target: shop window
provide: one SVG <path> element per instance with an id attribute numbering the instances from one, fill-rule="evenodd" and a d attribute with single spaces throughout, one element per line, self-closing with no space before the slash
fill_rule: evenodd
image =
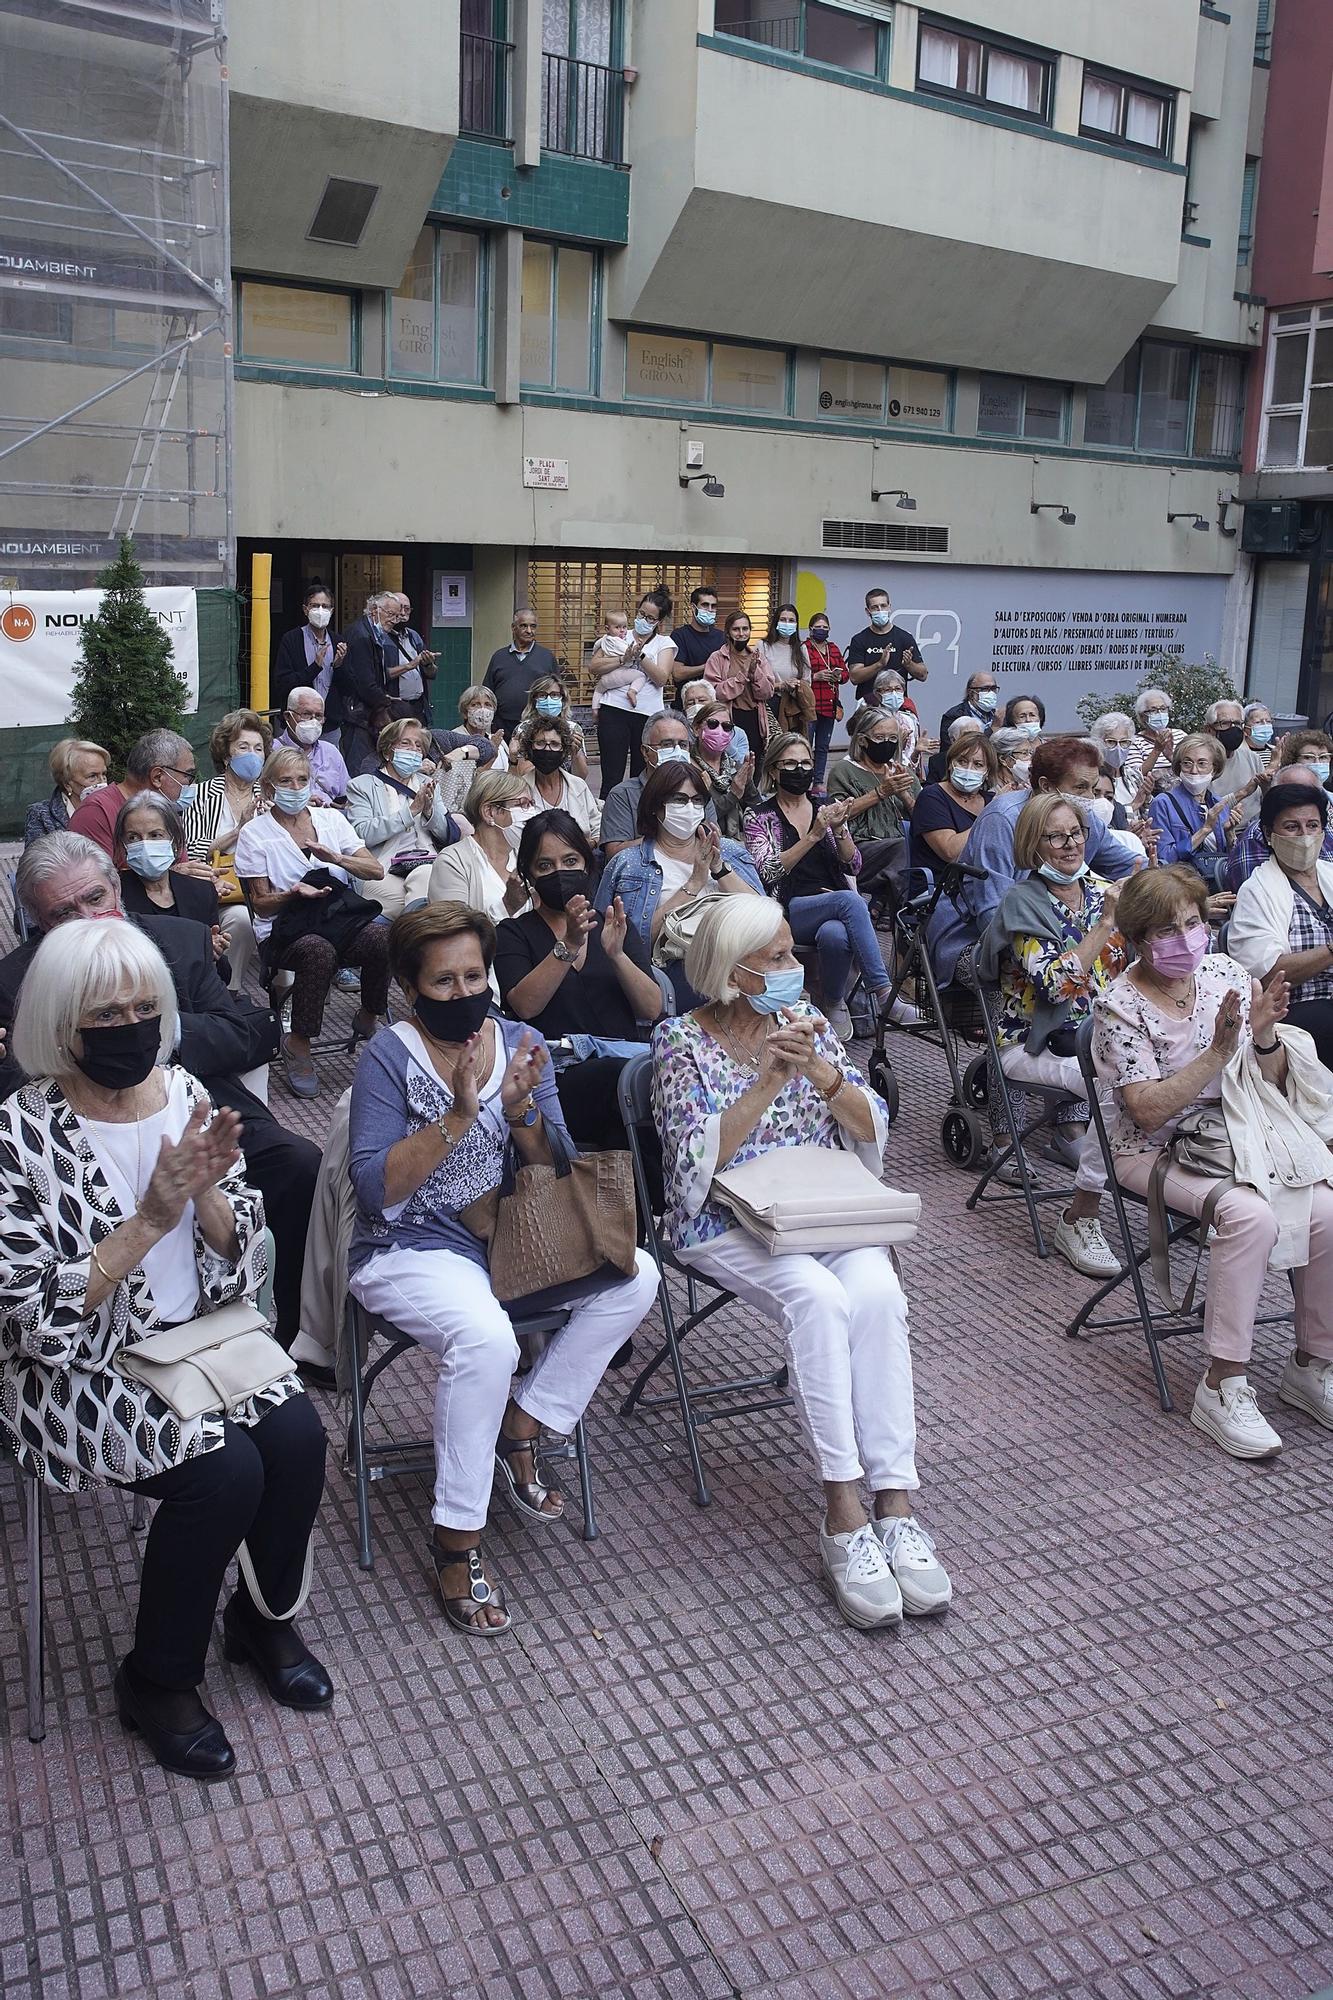
<path id="1" fill-rule="evenodd" d="M 979 387 L 978 433 L 988 435 L 1061 441 L 1066 435 L 1067 394 L 1060 385 L 1008 375 L 982 374 Z"/>
<path id="2" fill-rule="evenodd" d="M 626 343 L 626 399 L 786 414 L 790 406 L 790 356 L 785 350 L 630 330 Z"/>
<path id="3" fill-rule="evenodd" d="M 350 372 L 356 368 L 356 301 L 352 292 L 284 285 L 243 278 L 238 285 L 238 351 L 241 359 L 280 362 L 289 365 Z"/>
<path id="4" fill-rule="evenodd" d="M 949 429 L 952 379 L 948 372 L 891 365 L 889 370 L 887 416 L 890 423 L 939 430 Z"/>

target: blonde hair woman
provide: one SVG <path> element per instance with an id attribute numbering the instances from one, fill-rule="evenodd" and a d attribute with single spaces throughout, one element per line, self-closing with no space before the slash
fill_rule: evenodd
<path id="1" fill-rule="evenodd" d="M 527 908 L 529 897 L 514 860 L 523 822 L 533 809 L 533 789 L 530 779 L 512 772 L 491 770 L 475 777 L 464 805 L 471 831 L 441 852 L 431 867 L 427 892 L 428 903 L 458 902 L 487 915 L 494 924 Z"/>
<path id="2" fill-rule="evenodd" d="M 98 789 L 109 780 L 110 754 L 93 741 L 66 737 L 55 744 L 49 753 L 48 764 L 54 787 L 49 799 L 34 802 L 27 810 L 23 837 L 24 846 L 50 832 L 65 830 L 86 794 Z"/>

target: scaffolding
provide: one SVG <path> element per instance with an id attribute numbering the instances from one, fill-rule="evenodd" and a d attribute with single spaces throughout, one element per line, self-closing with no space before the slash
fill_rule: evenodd
<path id="1" fill-rule="evenodd" d="M 231 453 L 232 393 L 225 0 L 0 0 L 0 579 L 15 587 L 75 587 L 89 583 L 127 533 L 151 579 L 209 585 L 234 583 Z"/>

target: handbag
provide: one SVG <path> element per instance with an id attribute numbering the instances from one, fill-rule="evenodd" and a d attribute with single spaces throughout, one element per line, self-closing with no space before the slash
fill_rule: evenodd
<path id="1" fill-rule="evenodd" d="M 1151 1171 L 1147 1192 L 1148 1230 L 1154 1284 L 1165 1309 L 1187 1316 L 1193 1309 L 1203 1252 L 1219 1201 L 1235 1184 L 1235 1158 L 1221 1102 L 1198 1103 L 1183 1114 L 1169 1144 L 1158 1153 Z M 1164 1183 L 1167 1171 L 1172 1165 L 1214 1180 L 1198 1217 L 1197 1250 L 1194 1266 L 1181 1302 L 1177 1303 L 1172 1286 L 1169 1255 L 1170 1234 Z"/>
<path id="2" fill-rule="evenodd" d="M 610 1266 L 625 1277 L 636 1269 L 637 1222 L 631 1160 L 627 1152 L 606 1152 L 577 1154 L 564 1168 L 542 1164 L 519 1165 L 511 1189 L 492 1191 L 461 1212 L 459 1220 L 487 1245 L 492 1292 L 502 1305 L 579 1284 Z"/>
<path id="3" fill-rule="evenodd" d="M 164 1328 L 120 1350 L 116 1364 L 123 1374 L 147 1388 L 185 1422 L 221 1408 L 225 1413 L 294 1372 L 290 1356 L 269 1333 L 266 1319 L 251 1303 L 239 1302 L 174 1326 Z"/>
<path id="4" fill-rule="evenodd" d="M 712 1194 L 733 1213 L 740 1226 L 774 1255 L 833 1252 L 866 1247 L 901 1247 L 915 1240 L 921 1211 L 921 1196 L 889 1187 L 868 1170 L 855 1155 L 839 1147 L 810 1144 L 775 1148 L 752 1160 L 720 1170 L 713 1178 Z"/>
<path id="5" fill-rule="evenodd" d="M 654 966 L 665 969 L 682 960 L 706 910 L 723 893 L 715 889 L 705 889 L 670 910 L 664 918 L 651 952 L 651 961 Z"/>
<path id="6" fill-rule="evenodd" d="M 780 728 L 799 734 L 805 734 L 808 726 L 816 720 L 816 707 L 813 689 L 808 681 L 799 680 L 782 688 L 779 697 L 778 720 Z"/>
<path id="7" fill-rule="evenodd" d="M 210 858 L 210 865 L 213 869 L 220 907 L 229 907 L 244 902 L 244 896 L 236 870 L 234 851 L 225 851 L 215 848 Z"/>

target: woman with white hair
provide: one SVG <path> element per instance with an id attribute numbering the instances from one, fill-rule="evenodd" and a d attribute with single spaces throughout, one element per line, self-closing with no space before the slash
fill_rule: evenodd
<path id="1" fill-rule="evenodd" d="M 1241 740 L 1232 749 L 1218 736 L 1228 754 L 1217 783 L 1219 792 L 1230 794 L 1234 821 L 1239 826 L 1247 825 L 1258 816 L 1262 799 L 1278 770 L 1282 750 L 1276 741 L 1272 711 L 1262 702 L 1254 701 L 1245 704 L 1242 711 Z"/>
<path id="2" fill-rule="evenodd" d="M 27 808 L 23 838 L 25 848 L 35 840 L 54 831 L 64 831 L 87 794 L 104 786 L 108 781 L 110 754 L 97 743 L 66 736 L 54 745 L 48 756 L 48 764 L 54 787 L 48 799 L 36 801 Z"/>
<path id="3" fill-rule="evenodd" d="M 1172 706 L 1169 695 L 1160 689 L 1150 688 L 1140 692 L 1132 705 L 1137 732 L 1133 738 L 1123 766 L 1123 778 L 1126 785 L 1147 788 L 1145 796 L 1151 796 L 1158 790 L 1169 789 L 1173 781 L 1172 758 L 1185 733 L 1171 724 Z"/>
<path id="4" fill-rule="evenodd" d="M 260 1596 L 240 1582 L 224 1613 L 224 1652 L 255 1665 L 275 1701 L 301 1709 L 326 1708 L 334 1693 L 325 1669 L 307 1653 L 290 1620 L 303 1593 L 308 1545 L 323 1486 L 325 1434 L 294 1373 L 238 1405 L 185 1419 L 119 1365 L 122 1350 L 161 1330 L 257 1295 L 265 1274 L 263 1202 L 241 1177 L 238 1113 L 214 1109 L 202 1085 L 168 1061 L 177 1032 L 177 1004 L 169 970 L 153 942 L 129 922 L 76 918 L 47 934 L 24 977 L 14 1028 L 14 1056 L 30 1080 L 0 1106 L 0 1439 L 30 1476 L 66 1493 L 105 1483 L 131 1488 L 159 1501 L 145 1546 L 134 1644 L 114 1678 L 119 1716 L 167 1769 L 205 1779 L 228 1776 L 236 1760 L 221 1726 L 198 1698 L 217 1603 L 227 1566 L 244 1540 Z"/>
<path id="5" fill-rule="evenodd" d="M 789 1145 L 850 1149 L 878 1176 L 887 1129 L 887 1114 L 827 1025 L 801 997 L 803 978 L 782 906 L 765 898 L 722 898 L 706 910 L 685 953 L 686 978 L 705 1001 L 692 1013 L 660 1023 L 653 1034 L 653 1109 L 666 1167 L 665 1230 L 678 1256 L 782 1326 L 793 1391 L 823 1481 L 826 1504 L 819 1545 L 825 1577 L 847 1621 L 866 1630 L 945 1608 L 951 1597 L 950 1581 L 913 1514 L 911 1496 L 917 1489 L 913 1391 L 906 1302 L 890 1257 L 882 1248 L 773 1255 L 740 1228 L 712 1191 L 714 1174 Z M 863 1479 L 873 1499 L 869 1517 L 860 1493 Z"/>

